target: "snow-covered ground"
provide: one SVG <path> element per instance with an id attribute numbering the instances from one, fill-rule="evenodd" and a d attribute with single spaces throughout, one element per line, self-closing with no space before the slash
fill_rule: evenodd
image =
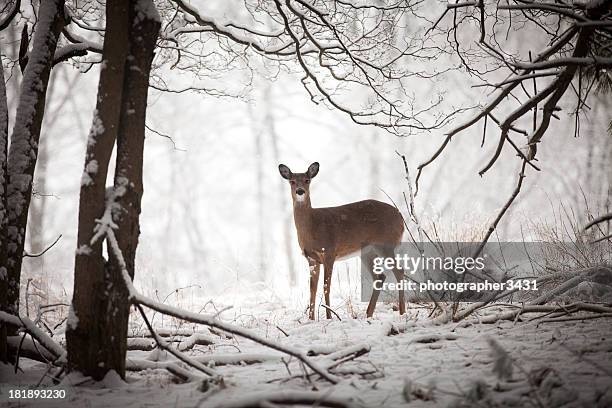
<path id="1" fill-rule="evenodd" d="M 94 407 L 208 407 L 241 406 L 245 398 L 253 402 L 264 396 L 299 396 L 306 391 L 316 391 L 330 399 L 350 399 L 355 406 L 380 407 L 411 406 L 529 406 L 552 407 L 612 406 L 612 326 L 607 318 L 555 323 L 501 321 L 495 324 L 476 324 L 459 328 L 457 324 L 433 325 L 425 306 L 410 305 L 407 316 L 400 318 L 390 305 L 379 304 L 374 320 L 365 320 L 363 303 L 353 305 L 358 319 L 341 312 L 341 319 L 308 321 L 303 311 L 277 304 L 259 303 L 232 308 L 220 314 L 224 320 L 250 329 L 276 342 L 316 354 L 312 358 L 324 365 L 330 361 L 326 354 L 361 343 L 370 347 L 369 353 L 339 365 L 333 370 L 342 380 L 334 386 L 313 375 L 305 377 L 298 361 L 245 339 L 221 336 L 202 327 L 182 325 L 180 330 L 201 332 L 211 337 L 213 344 L 195 347 L 189 354 L 217 370 L 224 377 L 221 386 L 199 380 L 179 384 L 171 373 L 162 368 L 128 373 L 127 385 L 112 372 L 101 384 L 73 375 L 65 377 L 57 387 L 66 389 L 67 399 L 42 401 L 24 400 L 7 402 L 9 388 L 50 383 L 45 365 L 25 359 L 20 362 L 21 371 L 15 374 L 12 366 L 1 366 L 1 404 L 8 407 L 49 406 Z M 128 351 L 128 365 L 144 360 L 164 363 L 171 359 L 164 352 L 152 351 Z M 175 321 L 165 320 L 166 328 L 176 331 Z M 263 403 L 262 407 L 283 406 Z"/>

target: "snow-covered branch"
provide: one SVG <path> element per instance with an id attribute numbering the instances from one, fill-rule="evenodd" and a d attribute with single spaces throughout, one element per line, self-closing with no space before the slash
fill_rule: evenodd
<path id="1" fill-rule="evenodd" d="M 52 354 L 55 360 L 54 362 L 61 365 L 65 360 L 66 354 L 65 350 L 45 333 L 28 318 L 16 316 L 2 311 L 0 311 L 0 321 L 5 324 L 21 328 L 31 335 L 36 341 Z"/>
<path id="2" fill-rule="evenodd" d="M 174 19 L 162 35 L 161 48 L 167 51 L 165 58 L 174 59 L 173 65 L 199 71 L 209 69 L 187 45 L 196 42 L 207 43 L 211 38 L 220 43 L 223 53 L 211 52 L 211 56 L 226 58 L 228 53 L 243 59 L 250 51 L 287 68 L 292 61 L 303 76 L 302 84 L 315 104 L 322 102 L 347 115 L 357 124 L 378 126 L 392 133 L 405 135 L 414 132 L 437 129 L 448 123 L 460 110 L 453 108 L 443 114 L 433 110 L 442 106 L 442 95 L 425 102 L 407 93 L 404 82 L 409 78 L 431 79 L 440 73 L 426 73 L 412 69 L 409 59 L 421 62 L 433 60 L 438 54 L 436 47 L 427 45 L 418 36 L 409 39 L 401 35 L 402 27 L 398 22 L 409 14 L 418 19 L 414 12 L 418 7 L 418 2 L 395 1 L 381 4 L 332 1 L 316 3 L 299 0 L 286 1 L 268 0 L 255 5 L 245 2 L 245 13 L 252 13 L 251 21 L 240 21 L 240 10 L 232 19 L 214 17 L 183 0 L 172 0 L 182 18 Z M 346 85 L 364 96 L 363 103 L 350 103 L 337 91 Z"/>
<path id="3" fill-rule="evenodd" d="M 578 101 L 574 115 L 579 115 L 597 75 L 584 80 L 584 72 L 603 73 L 612 66 L 609 53 L 610 45 L 609 27 L 612 22 L 611 3 L 598 1 L 568 4 L 534 1 L 493 5 L 477 2 L 457 3 L 448 8 L 432 28 L 447 38 L 449 51 L 457 55 L 468 72 L 482 82 L 480 86 L 492 87 L 498 90 L 494 98 L 483 106 L 479 112 L 467 121 L 448 132 L 443 142 L 430 158 L 418 166 L 417 187 L 423 169 L 435 161 L 446 148 L 453 137 L 483 121 L 486 135 L 487 119 L 492 118 L 499 128 L 500 137 L 494 155 L 480 172 L 481 176 L 496 163 L 504 146 L 510 145 L 527 164 L 537 169 L 534 163 L 538 144 L 547 130 L 562 98 L 570 87 L 576 90 Z M 525 25 L 532 26 L 546 37 L 549 45 L 537 56 L 516 57 L 505 44 L 511 32 L 521 30 Z M 461 43 L 458 39 L 458 35 L 476 28 L 480 50 L 476 50 Z M 528 137 L 526 150 L 511 137 L 511 130 Z M 490 73 L 508 71 L 508 76 L 503 82 L 490 80 Z M 449 26 L 437 28 L 446 14 L 454 14 L 452 22 Z M 493 115 L 496 110 L 506 112 L 511 109 L 512 113 L 497 121 Z M 521 129 L 521 124 L 529 119 L 534 125 L 531 133 Z M 520 98 L 513 92 L 518 89 L 524 91 L 526 97 Z M 576 87 L 572 82 L 577 73 L 581 79 Z M 515 109 L 515 101 L 510 96 L 517 99 L 519 107 Z M 533 92 L 527 89 L 525 81 L 530 81 L 529 87 Z M 501 31 L 506 33 L 504 40 L 500 35 Z M 491 26 L 500 28 L 504 30 L 492 30 Z M 466 23 L 476 21 L 476 25 Z"/>

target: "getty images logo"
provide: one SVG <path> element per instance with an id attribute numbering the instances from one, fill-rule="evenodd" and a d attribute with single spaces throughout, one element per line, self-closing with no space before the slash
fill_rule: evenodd
<path id="1" fill-rule="evenodd" d="M 478 257 L 463 257 L 459 256 L 455 257 L 427 256 L 422 255 L 418 257 L 414 257 L 407 254 L 398 254 L 393 257 L 380 257 L 374 258 L 372 264 L 374 273 L 379 274 L 383 273 L 385 270 L 398 269 L 402 270 L 406 273 L 415 274 L 418 270 L 427 271 L 453 271 L 458 274 L 463 274 L 470 271 L 482 271 L 485 267 L 485 260 L 484 256 Z"/>

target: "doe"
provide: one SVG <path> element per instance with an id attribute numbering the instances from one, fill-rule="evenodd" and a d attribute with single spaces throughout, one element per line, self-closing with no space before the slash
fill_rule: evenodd
<path id="1" fill-rule="evenodd" d="M 331 319 L 330 302 L 330 287 L 334 262 L 338 259 L 354 255 L 367 246 L 372 246 L 378 249 L 383 257 L 393 257 L 395 249 L 401 241 L 404 230 L 403 216 L 394 206 L 375 200 L 365 200 L 334 207 L 312 208 L 309 189 L 311 180 L 316 176 L 319 170 L 319 163 L 315 162 L 311 164 L 305 173 L 294 173 L 284 164 L 279 164 L 279 170 L 282 177 L 290 182 L 294 219 L 300 247 L 309 264 L 310 270 L 310 293 L 309 318 L 314 321 L 315 311 L 315 301 L 321 264 L 324 268 L 324 293 L 327 319 Z M 367 309 L 366 316 L 372 317 L 380 292 L 374 287 Z M 405 314 L 404 290 L 399 290 L 399 315 Z M 384 281 L 385 274 L 373 274 L 371 260 L 368 265 L 374 281 Z M 398 282 L 403 278 L 403 270 L 393 269 L 395 277 Z"/>

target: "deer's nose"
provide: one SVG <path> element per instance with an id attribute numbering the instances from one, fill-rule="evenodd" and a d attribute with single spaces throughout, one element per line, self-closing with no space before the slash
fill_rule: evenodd
<path id="1" fill-rule="evenodd" d="M 305 193 L 305 190 L 301 188 L 299 188 L 296 190 L 296 194 L 301 196 L 302 195 L 306 194 Z"/>

